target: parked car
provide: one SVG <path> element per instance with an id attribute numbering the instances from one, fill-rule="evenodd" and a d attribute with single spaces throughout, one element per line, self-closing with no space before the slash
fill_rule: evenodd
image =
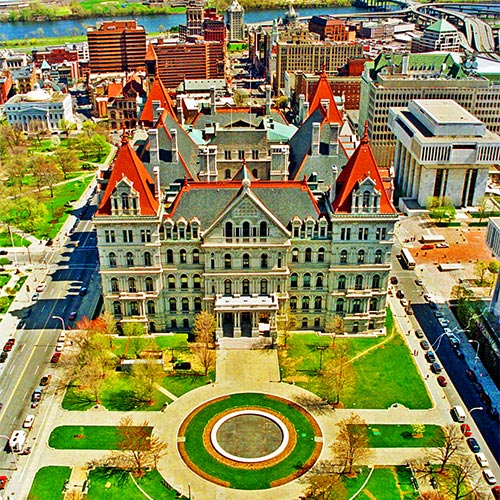
<path id="1" fill-rule="evenodd" d="M 414 313 L 412 307 L 408 306 L 405 309 L 406 314 L 409 315 L 414 315 Z"/>
<path id="2" fill-rule="evenodd" d="M 428 302 L 432 302 L 432 295 L 428 293 L 424 293 L 423 298 Z"/>
<path id="3" fill-rule="evenodd" d="M 6 250 L 0 250 L 0 255 L 7 255 L 8 253 L 8 251 Z"/>
<path id="4" fill-rule="evenodd" d="M 55 349 L 55 352 L 59 352 L 59 353 L 63 351 L 65 344 L 65 342 L 57 342 Z"/>
<path id="5" fill-rule="evenodd" d="M 490 469 L 485 469 L 484 471 L 483 469 L 483 474 L 484 478 L 488 484 L 492 485 L 496 483 L 497 482 L 495 477 L 493 473 Z"/>
<path id="6" fill-rule="evenodd" d="M 464 355 L 463 351 L 459 348 L 454 348 L 454 351 L 458 359 L 464 359 Z"/>
<path id="7" fill-rule="evenodd" d="M 51 363 L 58 363 L 61 355 L 61 352 L 54 352 L 52 357 L 51 359 Z"/>
<path id="8" fill-rule="evenodd" d="M 394 276 L 391 276 L 390 281 L 391 284 L 398 284 L 398 278 Z"/>
<path id="9" fill-rule="evenodd" d="M 489 462 L 484 453 L 477 453 L 475 456 L 476 460 L 480 466 L 480 467 L 484 468 L 489 467 Z"/>
<path id="10" fill-rule="evenodd" d="M 35 292 L 32 296 L 32 301 L 38 301 L 39 297 L 39 293 L 37 292 Z"/>
<path id="11" fill-rule="evenodd" d="M 46 284 L 45 282 L 41 282 L 36 288 L 36 292 L 40 293 L 44 291 L 46 286 Z"/>
<path id="12" fill-rule="evenodd" d="M 472 431 L 469 425 L 470 424 L 463 423 L 465 424 L 461 424 L 460 428 L 462 433 L 465 437 L 471 437 L 472 435 Z"/>
<path id="13" fill-rule="evenodd" d="M 433 362 L 431 366 L 431 370 L 436 374 L 437 374 L 441 373 L 442 369 L 441 365 L 437 362 Z"/>
<path id="14" fill-rule="evenodd" d="M 436 359 L 434 352 L 429 350 L 425 355 L 426 358 L 428 362 L 433 363 L 437 360 Z"/>
<path id="15" fill-rule="evenodd" d="M 445 242 L 441 242 L 441 243 L 436 244 L 436 248 L 449 248 L 449 244 Z"/>
<path id="16" fill-rule="evenodd" d="M 454 349 L 458 349 L 460 345 L 460 341 L 454 336 L 452 335 L 448 337 L 449 341 L 451 345 Z"/>
<path id="17" fill-rule="evenodd" d="M 404 299 L 404 298 L 400 300 L 401 305 L 406 308 L 407 306 L 408 308 L 408 304 L 409 304 L 407 300 L 408 299 Z"/>
<path id="18" fill-rule="evenodd" d="M 467 439 L 467 443 L 469 447 L 473 453 L 478 453 L 482 450 L 481 449 L 476 439 L 472 437 L 471 437 Z"/>
<path id="19" fill-rule="evenodd" d="M 429 307 L 434 310 L 437 310 L 438 306 L 437 303 L 432 300 L 429 300 Z"/>
<path id="20" fill-rule="evenodd" d="M 440 386 L 442 387 L 446 387 L 447 385 L 447 381 L 445 377 L 441 375 L 437 377 L 437 381 Z"/>
<path id="21" fill-rule="evenodd" d="M 58 338 L 58 342 L 62 342 L 66 340 L 66 336 L 65 332 L 61 332 L 61 333 Z"/>
<path id="22" fill-rule="evenodd" d="M 434 245 L 432 244 L 424 244 L 423 246 L 422 244 L 421 250 L 430 250 L 434 249 Z"/>
<path id="23" fill-rule="evenodd" d="M 423 280 L 421 279 L 416 279 L 415 282 L 417 286 L 422 286 L 423 284 Z"/>
<path id="24" fill-rule="evenodd" d="M 415 332 L 416 337 L 420 339 L 424 338 L 424 334 L 422 330 L 418 329 Z"/>
<path id="25" fill-rule="evenodd" d="M 6 483 L 7 485 L 8 480 L 7 476 L 0 476 L 0 490 L 1 490 L 5 489 Z"/>
<path id="26" fill-rule="evenodd" d="M 30 429 L 33 425 L 35 417 L 35 416 L 31 414 L 32 415 L 27 415 L 22 425 L 23 428 L 27 428 Z"/>
<path id="27" fill-rule="evenodd" d="M 406 296 L 405 295 L 403 291 L 401 290 L 397 290 L 396 295 L 397 298 L 402 299 Z"/>
<path id="28" fill-rule="evenodd" d="M 51 374 L 44 376 L 40 379 L 39 385 L 42 386 L 47 386 L 49 383 L 51 379 Z"/>
<path id="29" fill-rule="evenodd" d="M 420 342 L 420 344 L 422 348 L 422 349 L 426 350 L 426 351 L 430 349 L 430 345 L 428 341 L 424 340 Z"/>
<path id="30" fill-rule="evenodd" d="M 500 498 L 500 486 L 496 486 L 491 490 L 493 495 L 493 497 L 496 499 L 494 500 L 499 500 Z"/>
<path id="31" fill-rule="evenodd" d="M 76 311 L 72 311 L 68 316 L 68 320 L 72 321 L 75 320 L 75 319 L 77 315 Z"/>
<path id="32" fill-rule="evenodd" d="M 23 319 L 21 319 L 18 323 L 16 328 L 19 329 L 23 329 L 25 327 L 26 323 L 27 322 Z"/>
<path id="33" fill-rule="evenodd" d="M 443 315 L 441 311 L 437 310 L 434 313 L 435 317 L 438 318 L 438 319 L 443 317 Z"/>
<path id="34" fill-rule="evenodd" d="M 8 352 L 4 351 L 3 350 L 0 354 L 0 363 L 4 363 L 7 360 L 8 356 Z"/>

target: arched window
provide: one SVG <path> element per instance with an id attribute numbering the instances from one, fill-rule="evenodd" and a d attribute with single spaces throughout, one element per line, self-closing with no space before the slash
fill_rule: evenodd
<path id="1" fill-rule="evenodd" d="M 297 248 L 293 248 L 295 249 L 292 249 L 292 262 L 298 262 L 299 260 L 299 250 Z"/>
<path id="2" fill-rule="evenodd" d="M 302 317 L 301 328 L 307 329 L 308 327 L 308 320 L 305 316 L 303 319 Z"/>
<path id="3" fill-rule="evenodd" d="M 312 258 L 312 252 L 311 248 L 306 248 L 305 251 L 305 262 L 311 262 Z"/>
<path id="4" fill-rule="evenodd" d="M 192 253 L 192 263 L 195 264 L 199 264 L 199 251 L 198 249 L 194 249 Z"/>
<path id="5" fill-rule="evenodd" d="M 338 287 L 337 285 L 338 290 L 345 290 L 346 288 L 346 276 L 344 275 L 340 275 L 338 278 Z"/>
<path id="6" fill-rule="evenodd" d="M 126 263 L 127 267 L 133 267 L 134 265 L 134 260 L 133 255 L 131 252 L 127 252 L 126 257 Z"/>
<path id="7" fill-rule="evenodd" d="M 316 288 L 319 289 L 323 288 L 323 276 L 324 275 L 320 274 L 316 277 Z"/>
<path id="8" fill-rule="evenodd" d="M 347 262 L 347 249 L 346 251 L 345 249 L 341 251 L 340 256 L 340 264 L 346 264 Z"/>
<path id="9" fill-rule="evenodd" d="M 264 254 L 261 254 L 261 268 L 263 269 L 267 269 L 268 267 L 268 256 L 266 253 L 262 253 Z"/>
<path id="10" fill-rule="evenodd" d="M 175 276 L 173 274 L 169 274 L 167 279 L 168 281 L 168 289 L 171 290 L 175 290 L 176 286 L 175 280 Z"/>
<path id="11" fill-rule="evenodd" d="M 376 298 L 371 298 L 369 302 L 369 310 L 372 311 L 377 311 L 378 307 L 377 301 L 378 302 Z"/>
<path id="12" fill-rule="evenodd" d="M 380 289 L 380 281 L 381 283 L 380 276 L 377 274 L 375 274 L 372 279 L 372 288 L 375 289 Z"/>
<path id="13" fill-rule="evenodd" d="M 122 209 L 124 210 L 128 210 L 129 208 L 129 198 L 127 193 L 122 193 L 121 197 L 121 201 Z"/>
<path id="14" fill-rule="evenodd" d="M 243 269 L 248 269 L 250 266 L 250 258 L 248 253 L 244 253 L 242 257 L 242 265 Z"/>
<path id="15" fill-rule="evenodd" d="M 370 205 L 370 191 L 367 190 L 363 192 L 362 204 L 363 208 L 368 208 Z"/>
<path id="16" fill-rule="evenodd" d="M 324 262 L 325 256 L 325 252 L 324 248 L 320 248 L 318 249 L 317 260 L 319 262 Z"/>
<path id="17" fill-rule="evenodd" d="M 252 174 L 256 180 L 257 178 L 258 180 L 258 170 L 254 168 L 253 170 L 252 168 Z"/>
<path id="18" fill-rule="evenodd" d="M 139 306 L 137 302 L 135 301 L 133 301 L 129 303 L 129 311 L 131 316 L 138 316 L 139 314 Z"/>
<path id="19" fill-rule="evenodd" d="M 233 224 L 230 222 L 226 222 L 225 225 L 225 237 L 228 238 L 232 238 L 233 236 Z"/>
<path id="20" fill-rule="evenodd" d="M 147 292 L 151 292 L 154 291 L 154 283 L 152 278 L 151 277 L 147 277 L 145 280 L 145 287 Z"/>
<path id="21" fill-rule="evenodd" d="M 188 276 L 184 274 L 182 275 L 181 276 L 181 289 L 185 289 L 184 290 L 188 289 Z"/>
<path id="22" fill-rule="evenodd" d="M 357 263 L 360 264 L 364 264 L 365 258 L 365 251 L 362 249 L 358 251 L 357 259 Z"/>
<path id="23" fill-rule="evenodd" d="M 114 292 L 119 292 L 119 288 L 118 279 L 116 278 L 111 278 L 110 283 L 111 287 L 111 291 Z"/>
<path id="24" fill-rule="evenodd" d="M 361 290 L 363 287 L 363 276 L 361 275 L 357 275 L 355 279 L 355 289 L 357 290 Z"/>
<path id="25" fill-rule="evenodd" d="M 320 324 L 321 322 L 320 318 L 314 318 L 314 328 L 320 328 Z"/>
<path id="26" fill-rule="evenodd" d="M 227 278 L 224 282 L 224 295 L 231 295 L 232 293 L 232 281 L 228 279 Z"/>
<path id="27" fill-rule="evenodd" d="M 120 301 L 114 301 L 113 304 L 113 314 L 116 315 L 121 315 L 122 313 L 121 305 Z"/>
<path id="28" fill-rule="evenodd" d="M 196 273 L 193 277 L 193 289 L 198 291 L 199 290 L 201 289 L 201 276 L 197 274 Z"/>
<path id="29" fill-rule="evenodd" d="M 150 314 L 155 314 L 155 303 L 153 300 L 149 300 L 148 302 L 147 300 L 147 313 Z"/>
<path id="30" fill-rule="evenodd" d="M 297 297 L 293 296 L 291 298 L 290 296 L 290 301 L 289 306 L 290 304 L 290 310 L 295 311 L 297 308 Z"/>
<path id="31" fill-rule="evenodd" d="M 309 289 L 311 284 L 311 276 L 309 273 L 305 273 L 303 277 L 303 286 L 305 289 Z"/>
<path id="32" fill-rule="evenodd" d="M 260 282 L 260 295 L 267 295 L 268 293 L 268 283 L 267 279 L 262 279 Z"/>
<path id="33" fill-rule="evenodd" d="M 117 267 L 117 265 L 116 254 L 112 252 L 108 254 L 109 262 L 109 267 L 113 268 Z"/>
<path id="34" fill-rule="evenodd" d="M 172 298 L 169 299 L 169 308 L 170 312 L 176 312 L 177 308 L 176 301 L 176 299 L 172 297 Z"/>
<path id="35" fill-rule="evenodd" d="M 242 295 L 248 296 L 249 294 L 250 296 L 250 283 L 248 279 L 244 279 L 242 282 Z"/>
<path id="36" fill-rule="evenodd" d="M 318 311 L 322 309 L 322 297 L 318 296 L 316 297 L 315 298 L 314 304 L 314 308 L 317 312 Z"/>
<path id="37" fill-rule="evenodd" d="M 360 313 L 361 311 L 361 300 L 359 299 L 354 299 L 352 305 L 352 313 Z"/>
<path id="38" fill-rule="evenodd" d="M 225 254 L 224 259 L 224 265 L 225 269 L 231 269 L 232 267 L 232 258 L 230 254 Z"/>
<path id="39" fill-rule="evenodd" d="M 177 320 L 174 318 L 172 318 L 171 321 L 171 328 L 172 330 L 176 330 L 177 328 Z"/>
<path id="40" fill-rule="evenodd" d="M 201 298 L 197 297 L 194 300 L 194 311 L 196 312 L 200 312 L 201 310 L 202 303 Z"/>
<path id="41" fill-rule="evenodd" d="M 156 331 L 156 325 L 154 321 L 150 321 L 152 322 L 149 322 L 149 332 L 151 333 L 155 333 Z"/>
<path id="42" fill-rule="evenodd" d="M 380 249 L 375 252 L 375 264 L 381 264 L 382 262 L 382 251 Z"/>
<path id="43" fill-rule="evenodd" d="M 303 311 L 307 311 L 309 310 L 310 298 L 306 296 L 302 298 L 302 309 Z"/>
<path id="44" fill-rule="evenodd" d="M 268 229 L 267 223 L 266 221 L 262 221 L 260 224 L 259 231 L 259 235 L 261 238 L 265 238 L 267 237 Z"/>
<path id="45" fill-rule="evenodd" d="M 185 249 L 181 249 L 179 253 L 179 263 L 182 264 L 186 264 L 187 262 L 187 254 Z"/>
<path id="46" fill-rule="evenodd" d="M 250 236 L 250 223 L 245 221 L 242 225 L 242 236 L 245 238 L 249 238 Z"/>
<path id="47" fill-rule="evenodd" d="M 135 278 L 131 277 L 129 278 L 128 279 L 128 291 L 131 293 L 135 293 L 137 290 L 136 286 L 136 282 Z"/>
<path id="48" fill-rule="evenodd" d="M 294 273 L 290 275 L 290 285 L 292 289 L 296 289 L 298 284 L 298 277 L 296 273 Z"/>
<path id="49" fill-rule="evenodd" d="M 181 301 L 181 308 L 182 312 L 189 312 L 189 303 L 188 298 L 184 297 Z"/>
<path id="50" fill-rule="evenodd" d="M 336 302 L 336 311 L 337 313 L 341 313 L 344 312 L 344 307 L 345 301 L 343 298 L 339 298 Z"/>
<path id="51" fill-rule="evenodd" d="M 152 264 L 151 253 L 149 252 L 145 252 L 144 255 L 144 266 L 146 267 L 150 267 Z"/>
<path id="52" fill-rule="evenodd" d="M 174 263 L 173 250 L 169 249 L 166 252 L 166 260 L 167 264 L 172 264 Z"/>

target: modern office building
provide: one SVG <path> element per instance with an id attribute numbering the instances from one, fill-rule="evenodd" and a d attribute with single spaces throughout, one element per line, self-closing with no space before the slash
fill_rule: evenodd
<path id="1" fill-rule="evenodd" d="M 343 21 L 339 19 L 324 15 L 322 16 L 312 16 L 309 22 L 308 28 L 310 32 L 318 34 L 322 40 L 329 39 L 335 41 L 351 41 L 349 26 Z"/>
<path id="2" fill-rule="evenodd" d="M 370 122 L 370 142 L 379 166 L 388 167 L 393 163 L 396 140 L 388 125 L 389 107 L 405 107 L 412 99 L 453 99 L 482 122 L 490 130 L 496 133 L 500 132 L 500 85 L 494 82 L 468 71 L 457 55 L 446 53 L 422 54 L 397 54 L 381 53 L 373 63 L 366 63 L 361 81 L 360 104 L 358 131 L 362 130 L 365 121 Z"/>
<path id="3" fill-rule="evenodd" d="M 394 163 L 396 186 L 401 193 L 400 208 L 410 200 L 416 201 L 420 207 L 426 207 L 429 198 L 450 199 L 456 207 L 476 206 L 479 198 L 485 195 L 489 169 L 500 162 L 500 136 L 486 129 L 485 125 L 453 100 L 412 100 L 407 108 L 389 108 L 389 127 L 396 136 Z"/>
<path id="4" fill-rule="evenodd" d="M 232 0 L 232 2 L 226 11 L 226 21 L 228 33 L 228 37 L 229 41 L 245 41 L 244 9 L 238 1 L 239 0 Z"/>
<path id="5" fill-rule="evenodd" d="M 104 304 L 120 324 L 139 321 L 150 331 L 189 331 L 198 312 L 205 309 L 217 316 L 217 337 L 237 342 L 239 337 L 249 337 L 270 343 L 281 315 L 288 311 L 298 316 L 299 328 L 321 330 L 333 321 L 345 332 L 383 332 L 394 223 L 398 220 L 369 147 L 367 131 L 349 161 L 339 141 L 339 122 L 342 118 L 322 80 L 299 129 L 289 125 L 279 111 L 271 107 L 269 89 L 264 107 L 220 110 L 213 104 L 185 129 L 172 110 L 165 110 L 134 149 L 125 137 L 109 172 L 101 180 L 101 200 L 94 220 L 96 224 Z"/>
<path id="6" fill-rule="evenodd" d="M 488 219 L 486 242 L 493 253 L 496 259 L 500 259 L 500 218 L 496 217 L 492 217 Z M 494 292 L 491 300 L 490 309 L 495 315 L 496 317 L 500 319 L 500 277 L 497 275 Z"/>
<path id="7" fill-rule="evenodd" d="M 90 69 L 92 73 L 105 73 L 125 71 L 134 71 L 144 66 L 144 60 L 146 52 L 146 34 L 144 26 L 138 26 L 136 20 L 127 20 L 123 21 L 105 21 L 99 25 L 87 28 L 87 35 L 89 54 Z"/>
<path id="8" fill-rule="evenodd" d="M 439 51 L 456 52 L 460 52 L 460 38 L 457 29 L 450 23 L 444 19 L 440 19 L 423 30 L 423 36 L 413 39 L 411 45 L 411 52 L 416 53 Z"/>

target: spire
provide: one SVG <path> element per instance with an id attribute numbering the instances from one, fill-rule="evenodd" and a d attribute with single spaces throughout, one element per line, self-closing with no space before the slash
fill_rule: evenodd
<path id="1" fill-rule="evenodd" d="M 128 138 L 126 134 L 126 129 L 125 124 L 123 121 L 122 128 L 122 133 L 121 140 L 121 144 L 124 145 L 128 143 Z"/>
<path id="2" fill-rule="evenodd" d="M 369 138 L 368 134 L 369 126 L 368 120 L 366 120 L 364 126 L 364 132 L 360 142 L 360 144 L 364 144 L 365 145 L 369 144 Z"/>
<path id="3" fill-rule="evenodd" d="M 325 110 L 327 115 L 326 118 L 329 123 L 337 123 L 341 125 L 343 121 L 342 116 L 336 104 L 334 95 L 328 80 L 326 69 L 326 65 L 324 65 L 317 85 L 313 95 L 309 99 L 310 104 L 309 111 L 309 116 L 321 106 L 322 106 L 321 101 L 329 101 L 328 109 Z"/>

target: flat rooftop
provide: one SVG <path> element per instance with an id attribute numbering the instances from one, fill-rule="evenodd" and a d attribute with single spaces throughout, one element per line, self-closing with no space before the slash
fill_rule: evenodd
<path id="1" fill-rule="evenodd" d="M 475 125 L 483 123 L 453 100 L 449 99 L 416 99 L 411 103 L 424 114 L 430 118 L 437 124 L 468 124 Z"/>

